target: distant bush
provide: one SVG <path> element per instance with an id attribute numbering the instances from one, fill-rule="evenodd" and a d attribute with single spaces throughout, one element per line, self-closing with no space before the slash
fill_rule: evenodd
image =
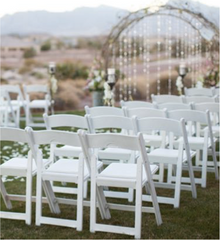
<path id="1" fill-rule="evenodd" d="M 74 63 L 67 61 L 69 62 L 62 63 L 57 65 L 56 68 L 56 75 L 57 79 L 62 80 L 69 79 L 73 79 L 80 78 L 87 79 L 88 75 L 88 67 L 83 65 L 79 63 Z"/>
<path id="2" fill-rule="evenodd" d="M 44 42 L 41 46 L 41 51 L 49 51 L 51 48 L 51 42 L 48 40 Z"/>
<path id="3" fill-rule="evenodd" d="M 33 48 L 29 48 L 25 50 L 23 56 L 25 58 L 31 58 L 35 56 L 36 56 L 36 50 Z"/>

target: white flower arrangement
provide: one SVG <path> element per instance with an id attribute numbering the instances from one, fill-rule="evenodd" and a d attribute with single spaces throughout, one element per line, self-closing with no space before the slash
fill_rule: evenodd
<path id="1" fill-rule="evenodd" d="M 57 80 L 54 76 L 54 74 L 51 78 L 51 90 L 52 94 L 55 94 L 56 93 L 58 88 L 57 84 Z"/>
<path id="2" fill-rule="evenodd" d="M 204 80 L 203 76 L 200 75 L 196 84 L 196 88 L 203 88 Z"/>
<path id="3" fill-rule="evenodd" d="M 110 87 L 106 81 L 104 84 L 104 95 L 103 100 L 104 98 L 104 104 L 110 106 L 114 106 L 114 95 Z"/>
<path id="4" fill-rule="evenodd" d="M 179 75 L 176 81 L 177 91 L 178 89 L 179 95 L 182 95 L 182 87 L 183 89 L 182 77 L 180 76 Z"/>
<path id="5" fill-rule="evenodd" d="M 99 70 L 96 70 L 92 71 L 92 72 L 89 77 L 88 82 L 87 89 L 88 87 L 89 91 L 103 91 L 104 89 L 105 75 L 105 71 Z"/>

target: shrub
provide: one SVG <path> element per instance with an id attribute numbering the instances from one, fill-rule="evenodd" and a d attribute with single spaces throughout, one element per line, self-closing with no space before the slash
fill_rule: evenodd
<path id="1" fill-rule="evenodd" d="M 88 77 L 88 69 L 86 66 L 82 65 L 79 63 L 74 63 L 67 61 L 69 62 L 62 63 L 57 65 L 56 68 L 56 75 L 57 79 L 61 80 L 70 79 L 82 78 L 85 79 Z"/>
<path id="2" fill-rule="evenodd" d="M 41 51 L 49 51 L 51 48 L 51 42 L 48 40 L 44 42 L 41 46 Z"/>
<path id="3" fill-rule="evenodd" d="M 23 56 L 25 58 L 31 58 L 35 56 L 36 56 L 36 50 L 33 48 L 29 48 L 25 50 Z"/>

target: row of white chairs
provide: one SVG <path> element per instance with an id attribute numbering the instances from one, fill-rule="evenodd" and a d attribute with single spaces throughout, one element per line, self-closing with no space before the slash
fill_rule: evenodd
<path id="1" fill-rule="evenodd" d="M 203 88 L 205 87 L 197 88 L 186 88 L 185 86 L 184 90 L 184 94 L 187 96 L 207 96 L 209 97 L 218 96 L 220 95 L 219 88 L 212 87 L 210 88 Z"/>
<path id="2" fill-rule="evenodd" d="M 32 113 L 33 109 L 43 109 L 44 113 L 48 113 L 50 107 L 53 112 L 53 104 L 55 104 L 51 100 L 50 92 L 47 85 L 23 85 L 24 96 L 19 85 L 2 85 L 1 88 L 0 111 L 0 125 L 3 126 L 19 127 L 21 118 L 21 110 L 25 115 L 26 126 L 39 127 L 44 127 L 45 125 L 38 121 L 42 121 L 42 117 L 34 117 Z M 44 95 L 43 99 L 32 100 L 30 96 L 35 93 Z M 16 95 L 16 100 L 11 98 L 11 94 Z"/>
<path id="3" fill-rule="evenodd" d="M 69 123 L 73 127 L 77 127 L 76 121 L 75 117 L 78 119 L 78 123 L 81 123 L 81 126 L 77 126 L 80 128 L 85 128 L 86 125 L 83 126 L 82 122 L 87 123 L 82 119 L 90 119 L 89 121 L 90 123 L 86 126 L 89 128 L 88 126 L 92 127 L 97 126 L 97 128 L 108 127 L 113 127 L 130 130 L 132 129 L 129 127 L 129 122 L 139 122 L 133 130 L 143 125 L 145 128 L 141 129 L 140 127 L 138 131 L 161 130 L 165 130 L 164 128 L 166 125 L 166 131 L 172 127 L 172 132 L 176 132 L 176 135 L 180 135 L 180 132 L 184 140 L 183 130 L 180 131 L 181 126 L 184 130 L 185 124 L 179 125 L 179 128 L 178 128 L 176 124 L 174 124 L 175 120 L 166 119 L 162 118 L 136 119 L 131 120 L 130 118 L 121 117 L 117 116 L 105 116 L 105 118 L 98 116 L 92 119 L 88 116 L 84 118 L 79 116 L 63 115 L 55 115 L 49 117 L 45 116 L 46 125 L 52 128 L 62 126 L 69 126 Z M 180 190 L 182 187 L 186 190 L 187 186 L 181 186 L 182 177 L 181 179 L 182 169 L 182 165 L 183 157 L 181 153 L 183 150 L 183 142 L 181 139 L 181 144 L 179 144 L 179 154 L 175 155 L 178 157 L 173 157 L 172 161 L 172 156 L 168 156 L 169 154 L 165 154 L 163 149 L 162 156 L 159 156 L 158 160 L 158 154 L 155 154 L 155 151 L 159 151 L 156 149 L 149 154 L 149 160 L 158 163 L 161 157 L 165 155 L 167 156 L 168 163 L 176 165 L 176 172 L 175 176 L 168 174 L 169 178 L 169 182 L 177 182 L 173 186 L 175 189 L 175 197 L 171 201 L 163 198 L 156 198 L 160 202 L 164 202 L 160 200 L 166 200 L 165 202 L 171 203 L 177 208 L 179 204 L 180 194 Z M 57 181 L 57 177 L 53 175 L 54 171 L 59 171 L 63 168 L 60 167 L 68 160 L 60 159 L 51 166 L 52 170 L 52 174 Z M 118 174 L 124 172 L 120 170 L 118 171 L 115 170 L 120 166 L 115 163 L 110 164 L 108 169 L 107 174 L 112 173 Z M 49 201 L 54 202 L 54 194 L 53 196 L 54 190 L 50 185 L 48 188 L 48 182 L 50 181 L 45 181 L 46 183 L 44 187 L 45 188 L 50 190 L 46 191 L 47 195 L 49 195 L 48 199 L 53 199 Z M 194 197 L 196 197 L 196 188 L 192 186 L 194 186 L 194 178 L 192 170 L 191 173 L 191 179 L 186 180 L 191 183 L 187 190 L 191 190 Z M 188 169 L 192 169 L 189 165 L 191 162 L 191 152 L 186 148 L 187 144 L 185 141 L 185 146 L 187 155 L 187 159 L 183 160 L 188 162 Z M 59 219 L 54 221 L 50 219 L 47 222 L 47 218 L 43 218 L 42 223 L 48 223 L 52 221 L 53 224 L 61 224 Z M 99 225 L 97 228 L 102 231 L 113 231 L 113 228 L 107 229 L 104 225 L 102 230 Z M 143 196 L 143 200 L 152 200 L 152 198 L 147 195 Z M 54 211 L 58 211 L 56 207 L 52 203 L 51 209 Z M 100 151 L 105 152 L 106 147 L 103 151 L 99 149 L 98 155 L 100 159 Z M 63 153 L 58 155 L 64 155 L 67 153 L 63 148 Z M 112 151 L 108 152 L 108 150 L 106 156 L 111 155 Z M 173 143 L 170 141 L 169 147 L 172 148 Z M 57 150 L 54 150 L 53 156 L 57 154 Z M 172 168 L 168 168 L 169 172 L 173 173 L 172 172 Z M 67 142 L 66 142 L 62 144 L 71 145 Z M 178 113 L 174 111 L 174 115 L 178 115 Z M 169 121 L 173 121 L 172 124 L 168 124 Z M 67 168 L 69 172 L 68 164 L 66 165 L 64 164 Z M 58 178 L 59 181 L 67 181 L 63 179 L 62 180 Z M 107 109 L 111 109 L 112 112 L 114 108 L 105 108 Z M 70 156 L 72 153 L 69 152 L 67 155 Z M 131 164 L 135 164 L 134 160 L 133 162 L 128 163 Z M 137 156 L 136 158 L 137 160 L 138 155 L 134 154 L 133 156 Z M 75 148 L 79 148 L 79 146 L 75 146 Z M 118 159 L 122 156 L 118 155 Z M 123 158 L 121 163 L 119 164 L 123 164 Z M 72 164 L 75 161 L 71 160 Z M 122 168 L 124 171 L 124 164 Z M 115 207 L 116 210 L 120 208 Z M 89 150 L 86 147 L 85 150 Z M 50 157 L 50 161 L 54 161 L 51 159 Z M 115 169 L 113 168 L 116 164 Z M 197 113 L 194 111 L 195 115 Z M 168 125 L 170 127 L 167 129 Z M 112 148 L 114 148 L 114 143 Z M 173 154 L 175 151 L 173 149 Z M 119 153 L 116 151 L 117 155 Z M 53 178 L 49 180 L 54 180 Z M 160 185 L 163 184 L 159 182 Z M 101 108 L 98 109 L 101 111 Z M 153 124 L 154 128 L 151 125 Z M 120 177 L 120 174 L 117 176 Z M 121 124 L 117 123 L 121 122 Z M 179 133 L 177 130 L 179 129 Z M 5 199 L 7 200 L 7 196 Z M 189 113 L 192 114 L 192 112 Z"/>
<path id="4" fill-rule="evenodd" d="M 22 200 L 26 202 L 25 213 L 21 213 L 4 211 L 0 213 L 1 218 L 16 219 L 23 219 L 27 224 L 31 224 L 31 204 L 34 199 L 36 202 L 36 225 L 47 224 L 76 228 L 80 232 L 83 228 L 83 206 L 90 206 L 90 231 L 93 232 L 99 231 L 132 234 L 137 238 L 141 238 L 141 226 L 142 212 L 154 213 L 158 225 L 162 224 L 162 220 L 152 176 L 158 169 L 158 165 L 150 165 L 147 155 L 142 134 L 135 136 L 130 136 L 114 134 L 88 134 L 84 131 L 80 130 L 76 133 L 52 130 L 40 131 L 34 131 L 28 127 L 24 130 L 8 128 L 1 128 L 1 141 L 15 141 L 24 143 L 28 143 L 31 149 L 28 154 L 28 158 L 13 158 L 1 165 L 1 175 L 22 176 L 27 178 L 26 183 L 26 196 L 11 195 L 7 193 L 4 183 L 1 178 L 1 193 L 5 204 L 8 209 L 12 208 L 12 200 Z M 97 157 L 94 150 L 106 148 L 111 145 L 112 148 L 117 147 L 134 151 L 139 153 L 136 163 L 124 164 L 111 164 L 101 171 L 102 164 Z M 50 144 L 57 144 L 57 143 L 81 148 L 83 153 L 79 156 L 78 160 L 74 159 L 61 159 L 52 164 L 49 159 L 43 159 L 42 153 L 39 149 L 39 145 Z M 115 226 L 97 223 L 96 218 L 96 210 L 97 206 L 101 215 L 102 219 L 111 219 L 110 209 L 115 209 L 125 211 L 135 211 L 135 226 L 131 227 Z M 107 202 L 103 190 L 105 186 L 112 187 L 132 188 L 136 190 L 135 199 L 135 205 L 112 204 Z M 58 214 L 60 213 L 60 204 L 77 205 L 77 213 L 76 220 L 53 217 L 47 217 L 42 215 L 42 202 L 49 204 L 51 212 Z M 77 184 L 77 200 L 56 197 L 50 181 L 56 181 L 73 183 Z M 84 182 L 91 178 L 91 193 L 90 202 L 83 200 L 83 192 Z M 146 207 L 142 206 L 142 188 L 145 188 L 152 199 L 153 207 Z M 37 175 L 37 191 L 35 200 L 32 196 L 32 177 Z M 42 197 L 42 190 L 44 190 L 46 197 Z"/>

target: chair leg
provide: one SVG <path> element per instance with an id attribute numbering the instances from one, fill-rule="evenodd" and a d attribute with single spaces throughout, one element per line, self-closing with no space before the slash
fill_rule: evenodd
<path id="1" fill-rule="evenodd" d="M 174 197 L 174 208 L 179 208 L 180 202 L 181 185 L 182 169 L 182 158 L 178 159 L 177 165 L 176 178 L 175 188 Z"/>
<path id="2" fill-rule="evenodd" d="M 128 200 L 129 202 L 133 202 L 134 196 L 134 190 L 131 188 L 129 188 L 128 193 Z"/>
<path id="3" fill-rule="evenodd" d="M 212 149 L 212 154 L 214 165 L 215 173 L 215 177 L 217 181 L 219 176 L 218 173 L 218 165 L 216 155 L 215 145 L 214 141 L 213 141 L 211 149 Z"/>
<path id="4" fill-rule="evenodd" d="M 32 172 L 30 171 L 29 170 L 26 178 L 26 224 L 30 225 L 31 223 L 31 217 L 32 201 Z"/>
<path id="5" fill-rule="evenodd" d="M 135 208 L 135 237 L 136 239 L 140 239 L 141 237 L 141 231 L 142 213 L 142 164 L 138 163 L 137 166 L 137 171 L 138 177 L 137 175 L 136 190 Z"/>
<path id="6" fill-rule="evenodd" d="M 188 165 L 188 169 L 190 180 L 191 185 L 192 189 L 192 196 L 193 198 L 197 198 L 197 193 L 195 181 L 193 169 L 192 162 L 192 160 L 190 156 L 188 156 L 187 163 Z"/>
<path id="7" fill-rule="evenodd" d="M 201 175 L 202 173 L 201 179 L 202 177 L 202 182 L 201 186 L 204 188 L 206 188 L 207 176 L 207 165 L 208 151 L 207 147 L 204 147 L 203 151 L 202 164 L 202 171 Z"/>
<path id="8" fill-rule="evenodd" d="M 12 209 L 12 204 L 9 198 L 3 182 L 1 176 L 0 178 L 0 189 L 3 200 L 7 208 L 8 209 Z"/>
<path id="9" fill-rule="evenodd" d="M 87 195 L 88 191 L 88 181 L 85 181 L 84 184 L 84 199 L 86 199 L 88 194 Z"/>
<path id="10" fill-rule="evenodd" d="M 79 174 L 78 181 L 77 198 L 77 231 L 82 231 L 83 225 L 83 202 L 84 184 L 84 159 L 80 158 L 79 161 Z"/>

